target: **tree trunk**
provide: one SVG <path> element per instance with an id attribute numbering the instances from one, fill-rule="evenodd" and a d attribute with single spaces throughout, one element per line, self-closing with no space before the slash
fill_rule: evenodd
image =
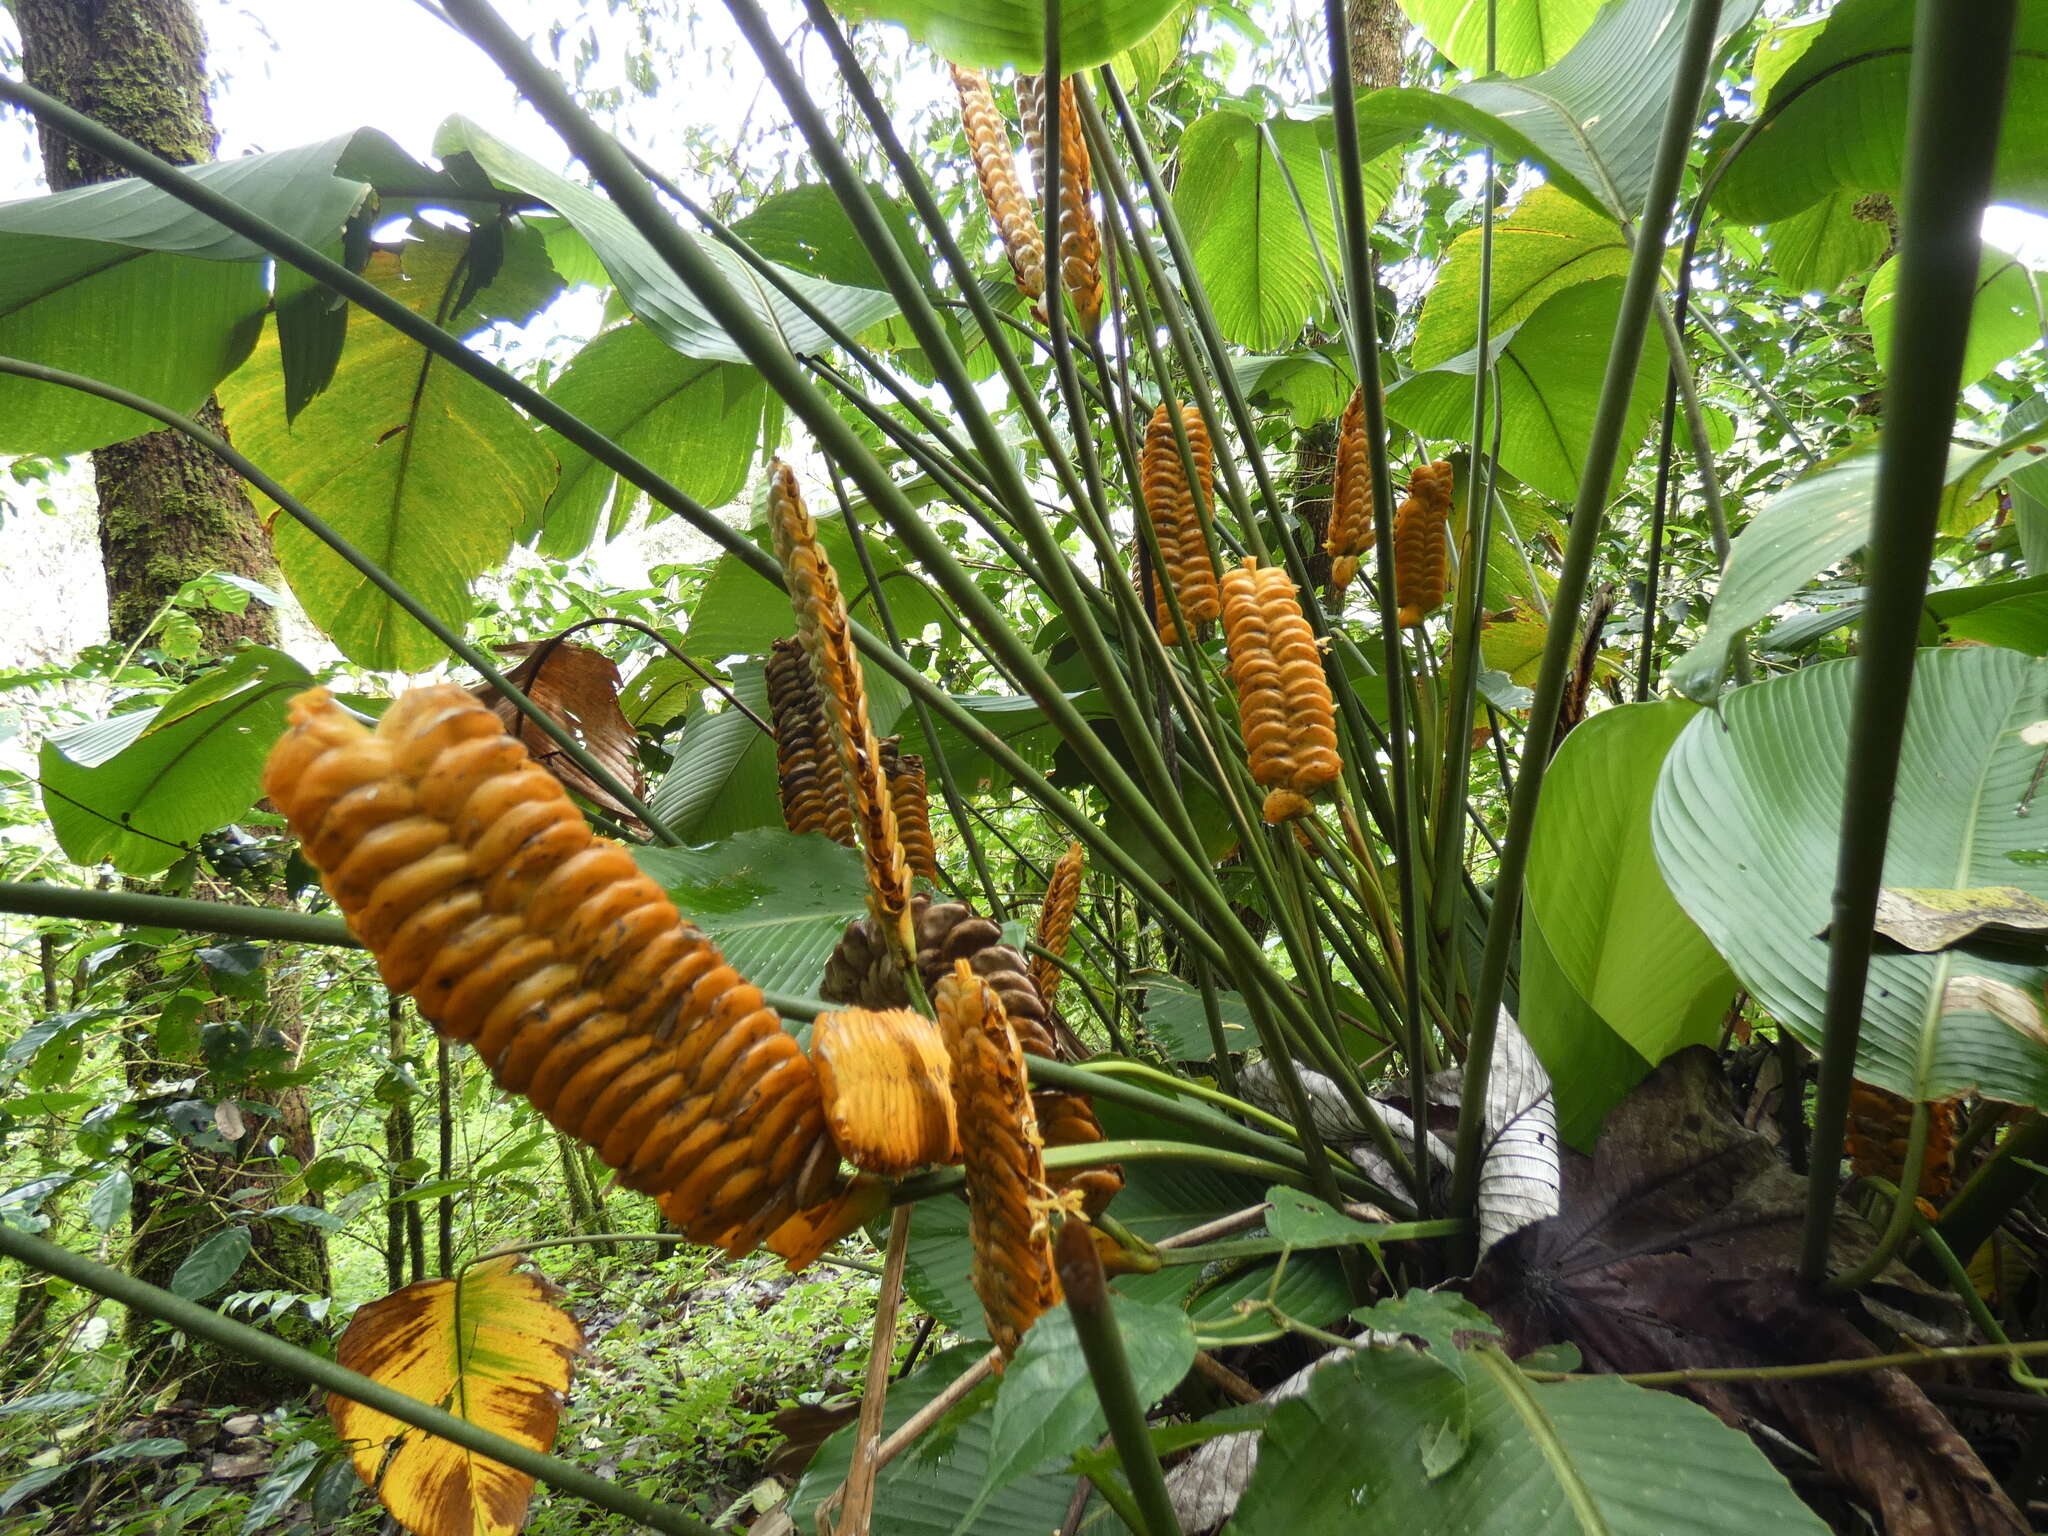
<path id="1" fill-rule="evenodd" d="M 186 581 L 216 571 L 267 581 L 276 579 L 266 535 L 237 477 L 204 449 L 167 430 L 103 449 L 93 455 L 112 637 L 117 644 L 138 640 Z M 209 159 L 217 141 L 208 106 L 202 32 L 188 0 L 14 0 L 28 81 L 171 162 L 192 163 Z M 252 1208 L 246 1192 L 277 1185 L 289 1171 L 268 1150 L 273 1144 L 302 1166 L 313 1158 L 312 1121 L 301 1090 L 266 1096 L 217 1084 L 214 1092 L 259 1108 L 229 1156 L 210 1156 L 188 1147 L 177 1184 L 136 1180 L 131 1266 L 137 1275 L 163 1285 L 195 1245 L 234 1219 L 248 1223 L 255 1246 L 236 1284 L 326 1294 L 326 1243 L 320 1229 L 256 1215 L 269 1201 L 259 1194 Z M 193 1343 L 173 1352 L 167 1331 L 136 1321 L 132 1334 L 134 1374 L 147 1387 L 177 1378 L 188 1393 L 216 1402 L 266 1402 L 304 1390 L 296 1379 Z M 303 1032 L 296 981 L 276 967 L 283 950 L 272 948 L 270 1003 L 253 1005 L 250 1027 L 296 1050 Z M 252 603 L 239 615 L 206 610 L 196 614 L 207 654 L 219 655 L 246 640 L 276 642 L 276 618 L 267 605 Z M 46 176 L 57 191 L 114 178 L 120 170 L 47 128 L 40 130 Z M 139 1041 L 126 1062 L 130 1083 L 147 1092 L 158 1070 Z M 137 1012 L 155 1012 L 147 966 L 138 973 Z M 204 424 L 221 431 L 219 408 L 210 400 L 197 415 Z"/>
<path id="2" fill-rule="evenodd" d="M 1370 89 L 1392 88 L 1401 85 L 1402 58 L 1407 22 L 1397 0 L 1347 0 L 1346 10 L 1353 86 Z"/>

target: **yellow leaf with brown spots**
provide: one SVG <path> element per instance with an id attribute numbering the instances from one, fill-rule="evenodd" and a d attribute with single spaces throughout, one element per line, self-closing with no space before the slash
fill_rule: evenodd
<path id="1" fill-rule="evenodd" d="M 540 1275 L 519 1271 L 517 1255 L 472 1266 L 457 1280 L 438 1279 L 407 1286 L 360 1309 L 338 1343 L 341 1365 L 537 1450 L 550 1450 L 583 1336 L 575 1320 L 555 1302 L 560 1293 Z M 336 1394 L 327 1405 L 336 1432 L 350 1444 L 354 1467 L 394 1518 L 415 1536 L 509 1536 L 524 1525 L 533 1478 Z"/>

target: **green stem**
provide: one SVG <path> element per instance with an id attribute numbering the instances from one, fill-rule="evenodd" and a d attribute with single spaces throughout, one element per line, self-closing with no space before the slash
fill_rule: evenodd
<path id="1" fill-rule="evenodd" d="M 1877 1242 L 1869 1254 L 1849 1270 L 1827 1282 L 1825 1290 L 1831 1293 L 1853 1292 L 1877 1277 L 1886 1267 L 1913 1226 L 1916 1215 L 1915 1202 L 1925 1158 L 1931 1115 L 1926 1102 L 1914 1103 L 1899 1184 L 1891 1189 L 1891 1212 Z"/>
<path id="2" fill-rule="evenodd" d="M 1047 1171 L 1101 1166 L 1115 1163 L 1164 1161 L 1200 1165 L 1226 1172 L 1296 1187 L 1315 1182 L 1309 1172 L 1287 1163 L 1190 1143 L 1143 1139 L 1087 1143 L 1047 1149 L 1043 1155 Z M 965 1172 L 958 1166 L 934 1169 L 905 1179 L 890 1189 L 890 1204 L 900 1205 L 922 1200 L 963 1187 Z M 1027 1059 L 1027 1066 L 1036 1067 L 1036 1059 Z"/>
<path id="3" fill-rule="evenodd" d="M 0 1254 L 69 1281 L 130 1309 L 316 1386 L 533 1477 L 609 1511 L 673 1536 L 713 1536 L 713 1528 L 684 1510 L 643 1497 L 603 1477 L 515 1441 L 193 1302 L 11 1227 L 0 1225 Z"/>
<path id="4" fill-rule="evenodd" d="M 2032 1110 L 2021 1123 L 2009 1130 L 1994 1152 L 1948 1202 L 1939 1218 L 1938 1229 L 1951 1248 L 1968 1260 L 2043 1177 L 2038 1166 L 2048 1159 L 2048 1118 Z"/>
<path id="5" fill-rule="evenodd" d="M 1500 857 L 1483 956 L 1475 990 L 1456 1143 L 1452 1211 L 1470 1215 L 1476 1199 L 1482 1156 L 1483 1110 L 1509 956 L 1517 926 L 1530 839 L 1577 635 L 1581 606 L 1621 448 L 1623 431 L 1660 275 L 1666 234 L 1712 59 L 1720 0 L 1693 0 L 1616 323 L 1551 612 L 1542 667 L 1524 738 L 1523 758 L 1511 801 L 1508 833 Z"/>
<path id="6" fill-rule="evenodd" d="M 1917 8 L 1906 127 L 1907 159 L 1902 197 L 1895 356 L 1907 362 L 1888 376 L 1844 789 L 1801 1272 L 1809 1285 L 1825 1278 L 1849 1094 L 1860 1035 L 1898 764 L 1911 694 L 1919 623 L 1936 530 L 1979 265 L 1981 215 L 1990 193 L 2016 16 L 2016 0 L 1984 0 L 1972 5 L 1923 4 Z"/>

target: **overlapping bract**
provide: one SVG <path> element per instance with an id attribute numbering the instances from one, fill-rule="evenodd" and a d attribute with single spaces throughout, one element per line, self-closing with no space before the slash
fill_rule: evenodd
<path id="1" fill-rule="evenodd" d="M 1335 781 L 1343 767 L 1337 750 L 1333 700 L 1318 647 L 1300 607 L 1293 584 L 1284 570 L 1249 560 L 1225 574 L 1222 585 L 1224 621 L 1232 678 L 1239 701 L 1241 728 L 1254 781 L 1268 791 L 1261 814 L 1273 825 L 1309 813 L 1308 798 Z"/>
<path id="2" fill-rule="evenodd" d="M 943 1039 L 934 1021 L 907 1009 L 851 1009 L 820 1014 L 813 1025 L 810 1052 L 819 1077 L 828 1123 L 844 1157 L 858 1169 L 888 1177 L 899 1177 L 917 1168 L 960 1160 L 950 1068 Z"/>
<path id="3" fill-rule="evenodd" d="M 1355 576 L 1360 557 L 1374 547 L 1376 536 L 1369 457 L 1366 436 L 1363 389 L 1358 389 L 1347 404 L 1340 420 L 1335 457 L 1330 521 L 1324 550 L 1332 559 L 1329 585 L 1332 593 L 1341 596 Z"/>
<path id="4" fill-rule="evenodd" d="M 1143 501 L 1157 540 L 1164 569 L 1156 574 L 1162 588 L 1155 593 L 1155 620 L 1161 639 L 1170 644 L 1180 639 L 1163 587 L 1170 583 L 1184 619 L 1196 627 L 1213 621 L 1222 613 L 1214 563 L 1202 520 L 1210 502 L 1213 470 L 1213 447 L 1198 409 L 1190 404 L 1179 412 L 1197 477 L 1191 486 L 1166 404 L 1161 404 L 1150 419 L 1141 455 L 1140 474 Z"/>
<path id="5" fill-rule="evenodd" d="M 773 1012 L 619 845 L 597 838 L 562 788 L 465 689 L 444 684 L 395 699 L 372 732 L 319 689 L 300 695 L 265 771 L 265 790 L 287 818 L 357 938 L 372 952 L 389 989 L 410 994 L 441 1034 L 473 1045 L 501 1087 L 524 1095 L 553 1123 L 595 1149 L 627 1187 L 649 1193 L 691 1238 L 739 1253 L 764 1242 L 797 1265 L 847 1229 L 853 1207 L 841 1203 L 838 1151 L 826 1130 L 815 1072 Z"/>
<path id="6" fill-rule="evenodd" d="M 1895 1184 L 1903 1178 L 1913 1108 L 1913 1101 L 1861 1082 L 1852 1083 L 1845 1142 L 1853 1172 L 1860 1177 L 1881 1177 Z M 1953 1100 L 1930 1102 L 1928 1131 L 1917 1196 L 1936 1205 L 1946 1197 L 1954 1183 L 1956 1137 L 1962 1122 L 1961 1104 Z"/>
<path id="7" fill-rule="evenodd" d="M 1030 202 L 1018 183 L 1008 127 L 997 106 L 985 74 L 953 66 L 952 76 L 961 104 L 962 123 L 987 209 L 1002 241 L 1020 291 L 1035 304 L 1043 297 L 1045 283 L 1045 252 L 1042 232 Z"/>
<path id="8" fill-rule="evenodd" d="M 995 991 L 962 959 L 939 985 L 934 998 L 950 1063 L 965 1168 L 973 1255 L 973 1285 L 982 1303 L 992 1340 L 1008 1358 L 1039 1315 L 1060 1302 L 1060 1287 L 1054 1270 L 1048 1216 L 1052 1195 L 1045 1182 L 1040 1132 L 1026 1080 L 1024 1054 Z"/>
<path id="9" fill-rule="evenodd" d="M 790 466 L 778 460 L 771 466 L 767 508 L 776 551 L 783 568 L 800 641 L 824 700 L 826 720 L 845 784 L 866 866 L 868 909 L 886 931 L 892 932 L 908 954 L 916 952 L 911 913 L 911 868 L 903 846 L 882 763 L 879 743 L 869 716 L 863 675 L 852 643 L 849 617 L 838 579 L 803 502 Z"/>
<path id="10" fill-rule="evenodd" d="M 1034 936 L 1037 946 L 1050 955 L 1064 957 L 1068 945 L 1085 869 L 1085 852 L 1080 842 L 1072 842 L 1056 864 L 1049 880 Z M 1033 954 L 1030 958 L 1030 975 L 1048 1009 L 1053 1007 L 1061 974 L 1060 968 L 1047 955 Z"/>
<path id="11" fill-rule="evenodd" d="M 1092 336 L 1099 328 L 1103 301 L 1099 234 L 1091 208 L 1092 168 L 1082 130 L 1072 78 L 1060 84 L 1059 272 L 1062 288 L 1073 300 L 1082 329 Z M 1049 183 L 1045 136 L 1044 81 L 1040 76 L 1020 76 L 1017 83 L 1018 106 L 1040 202 L 1044 203 Z"/>
<path id="12" fill-rule="evenodd" d="M 912 875 L 936 883 L 938 876 L 936 848 L 931 822 L 927 784 L 922 755 L 901 753 L 899 738 L 892 737 L 881 740 L 882 765 L 897 820 L 899 834 Z"/>
<path id="13" fill-rule="evenodd" d="M 795 834 L 820 833 L 849 848 L 855 845 L 852 810 L 820 693 L 800 641 L 788 637 L 774 641 L 763 673 L 776 745 L 778 794 L 787 828 Z"/>
<path id="14" fill-rule="evenodd" d="M 1418 625 L 1445 600 L 1448 574 L 1447 525 L 1452 505 L 1454 469 L 1448 460 L 1418 466 L 1410 478 L 1409 492 L 1397 509 L 1392 532 L 1398 625 L 1406 627 Z"/>

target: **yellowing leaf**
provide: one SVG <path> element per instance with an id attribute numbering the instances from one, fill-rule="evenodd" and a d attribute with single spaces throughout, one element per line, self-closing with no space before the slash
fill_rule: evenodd
<path id="1" fill-rule="evenodd" d="M 544 1451 L 551 1448 L 582 1337 L 579 1325 L 554 1302 L 558 1291 L 539 1275 L 518 1271 L 516 1255 L 468 1268 L 459 1281 L 442 1279 L 407 1286 L 359 1310 L 338 1344 L 340 1364 L 506 1437 Z M 339 1395 L 329 1395 L 329 1414 L 338 1434 L 350 1444 L 355 1468 L 395 1519 L 416 1536 L 509 1536 L 524 1525 L 533 1479 L 486 1457 L 410 1428 L 399 1421 Z"/>

